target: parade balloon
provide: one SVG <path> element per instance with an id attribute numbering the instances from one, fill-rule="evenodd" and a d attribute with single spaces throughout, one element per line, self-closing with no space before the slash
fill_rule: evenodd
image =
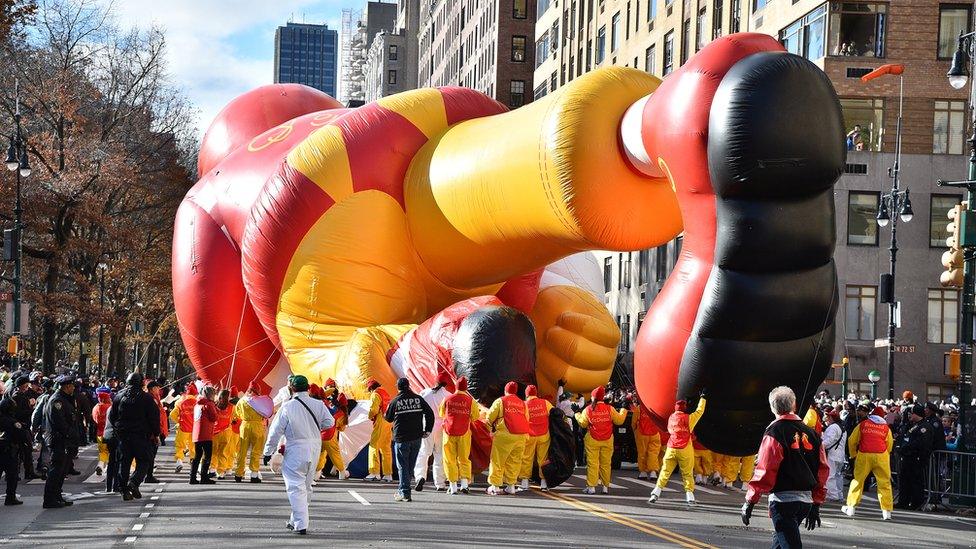
<path id="1" fill-rule="evenodd" d="M 317 385 L 332 377 L 350 398 L 364 398 L 366 379 L 374 378 L 392 394 L 399 376 L 421 389 L 435 372 L 468 373 L 480 399 L 487 399 L 504 381 L 535 382 L 541 395 L 554 395 L 561 379 L 569 391 L 585 392 L 608 381 L 619 351 L 620 329 L 606 307 L 601 276 L 576 274 L 559 261 L 588 250 L 635 251 L 665 244 L 685 231 L 680 263 L 641 328 L 635 361 L 640 396 L 662 423 L 674 400 L 707 388 L 712 401 L 700 428 L 701 441 L 732 454 L 756 447 L 767 414 L 763 392 L 770 384 L 789 384 L 805 397 L 823 378 L 832 347 L 833 243 L 833 204 L 828 194 L 844 163 L 838 101 L 823 72 L 763 34 L 738 34 L 714 40 L 665 81 L 635 69 L 607 66 L 582 75 L 552 94 L 512 111 L 480 92 L 456 87 L 410 90 L 349 110 L 316 90 L 296 85 L 269 85 L 234 99 L 208 131 L 201 148 L 200 178 L 177 212 L 173 251 L 174 304 L 187 353 L 201 379 L 243 387 L 253 380 L 277 388 L 288 373 L 304 374 Z M 496 301 L 447 317 L 448 329 L 417 328 L 457 304 L 486 297 Z M 411 337 L 430 345 L 426 360 L 393 357 Z M 480 342 L 502 346 L 491 354 Z"/>

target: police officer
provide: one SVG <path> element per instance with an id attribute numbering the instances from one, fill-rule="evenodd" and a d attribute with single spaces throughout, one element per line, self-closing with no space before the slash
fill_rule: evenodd
<path id="1" fill-rule="evenodd" d="M 109 413 L 109 419 L 114 427 L 114 433 L 119 442 L 120 462 L 118 479 L 123 501 L 142 498 L 139 487 L 150 472 L 149 468 L 152 458 L 153 447 L 157 444 L 160 431 L 160 411 L 153 397 L 143 389 L 143 375 L 134 371 L 127 378 L 126 387 L 116 395 Z M 130 476 L 133 459 L 136 463 L 134 473 Z"/>
<path id="2" fill-rule="evenodd" d="M 937 405 L 931 402 L 925 403 L 925 416 L 924 420 L 929 424 L 929 427 L 932 432 L 932 451 L 942 451 L 946 450 L 946 443 L 944 435 L 944 431 L 941 418 L 942 412 Z"/>
<path id="3" fill-rule="evenodd" d="M 924 503 L 924 490 L 925 470 L 929 456 L 932 450 L 934 431 L 931 424 L 925 417 L 925 410 L 923 406 L 916 404 L 911 409 L 909 417 L 910 426 L 902 438 L 899 451 L 901 455 L 898 478 L 898 499 L 895 508 L 914 510 L 920 508 Z M 940 424 L 939 435 L 943 432 Z"/>
<path id="4" fill-rule="evenodd" d="M 16 378 L 12 397 L 16 405 L 15 416 L 19 422 L 25 425 L 29 425 L 31 417 L 36 401 L 36 397 L 31 389 L 29 377 L 26 375 L 22 375 Z M 20 461 L 23 465 L 24 469 L 24 480 L 28 481 L 38 478 L 33 465 L 32 446 L 29 440 L 19 446 Z"/>
<path id="5" fill-rule="evenodd" d="M 16 498 L 16 491 L 19 477 L 18 470 L 20 447 L 29 441 L 29 432 L 24 424 L 18 421 L 15 415 L 16 405 L 12 398 L 1 398 L 0 403 L 0 471 L 6 476 L 6 495 L 4 504 L 8 506 L 19 505 L 24 502 Z"/>
<path id="6" fill-rule="evenodd" d="M 44 409 L 45 441 L 51 452 L 51 467 L 45 484 L 43 506 L 46 509 L 60 508 L 72 505 L 72 502 L 63 500 L 62 491 L 65 476 L 70 466 L 71 456 L 77 449 L 79 442 L 79 427 L 74 407 L 75 379 L 69 375 L 62 375 L 56 381 L 59 387 L 55 393 L 47 402 Z"/>

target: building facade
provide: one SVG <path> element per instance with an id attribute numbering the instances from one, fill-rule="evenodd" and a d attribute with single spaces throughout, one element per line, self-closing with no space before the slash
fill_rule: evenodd
<path id="1" fill-rule="evenodd" d="M 418 68 L 418 43 L 420 0 L 400 0 L 397 4 L 395 28 L 392 32 L 381 30 L 374 38 L 366 57 L 364 76 L 365 101 L 374 101 L 378 98 L 416 88 Z"/>
<path id="2" fill-rule="evenodd" d="M 397 3 L 374 1 L 367 1 L 362 11 L 342 10 L 342 23 L 340 43 L 339 100 L 344 103 L 363 101 L 367 100 L 367 88 L 368 57 L 373 41 L 378 34 L 391 32 L 395 29 L 398 9 Z"/>
<path id="3" fill-rule="evenodd" d="M 274 83 L 298 83 L 316 88 L 334 97 L 336 96 L 337 56 L 338 36 L 335 30 L 329 29 L 327 25 L 296 23 L 289 22 L 284 26 L 277 27 L 275 34 Z"/>
<path id="4" fill-rule="evenodd" d="M 953 90 L 945 79 L 959 32 L 972 29 L 972 4 L 929 0 L 831 2 L 803 0 L 537 0 L 535 98 L 543 96 L 590 69 L 612 64 L 634 67 L 664 78 L 713 39 L 734 32 L 761 32 L 776 37 L 790 52 L 806 57 L 825 71 L 838 92 L 845 122 L 848 157 L 845 172 L 835 187 L 837 230 L 836 262 L 839 276 L 834 362 L 839 365 L 847 356 L 849 390 L 871 393 L 868 371 L 879 370 L 878 394 L 887 393 L 886 338 L 889 311 L 879 296 L 879 275 L 889 270 L 890 224 L 883 229 L 875 222 L 882 194 L 892 186 L 888 171 L 893 164 L 900 105 L 903 112 L 901 187 L 909 189 L 915 216 L 910 221 L 898 223 L 898 256 L 895 298 L 898 303 L 894 388 L 897 395 L 905 389 L 934 398 L 957 392 L 943 369 L 944 354 L 959 342 L 959 291 L 940 287 L 941 256 L 945 248 L 946 212 L 961 199 L 959 190 L 937 187 L 936 179 L 959 180 L 967 176 L 968 90 Z M 680 238 L 660 248 L 632 253 L 602 253 L 607 303 L 626 336 L 620 350 L 630 354 L 645 311 L 673 267 L 681 248 Z M 859 77 L 888 62 L 905 64 L 903 102 L 900 98 L 900 80 L 890 75 L 864 84 Z M 837 395 L 844 368 L 837 368 L 825 388 Z"/>
<path id="5" fill-rule="evenodd" d="M 443 86 L 463 86 L 478 90 L 513 108 L 517 108 L 531 100 L 533 72 L 533 54 L 531 42 L 535 27 L 535 4 L 533 0 L 421 0 L 419 27 L 418 87 Z"/>

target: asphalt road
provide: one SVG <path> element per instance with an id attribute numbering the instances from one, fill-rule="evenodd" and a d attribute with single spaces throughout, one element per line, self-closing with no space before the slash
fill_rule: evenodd
<path id="1" fill-rule="evenodd" d="M 762 505 L 756 509 L 751 527 L 743 527 L 738 514 L 744 494 L 716 488 L 697 489 L 698 505 L 688 509 L 676 480 L 652 508 L 645 502 L 652 487 L 629 470 L 615 471 L 611 495 L 582 495 L 582 475 L 546 494 L 535 490 L 513 496 L 486 496 L 483 476 L 471 494 L 451 496 L 427 490 L 414 494 L 412 503 L 393 502 L 394 485 L 353 480 L 320 482 L 314 497 L 309 536 L 297 536 L 284 529 L 289 510 L 281 478 L 265 471 L 262 485 L 221 481 L 215 486 L 189 486 L 187 473 L 173 473 L 170 445 L 161 449 L 157 475 L 165 484 L 143 486 L 143 499 L 123 503 L 119 497 L 94 494 L 103 488 L 101 477 L 94 476 L 95 448 L 83 449 L 76 464 L 84 474 L 64 484 L 75 506 L 57 510 L 41 510 L 42 481 L 34 481 L 18 489 L 27 503 L 18 507 L 0 507 L 0 544 L 13 547 L 243 547 L 323 545 L 334 547 L 636 547 L 769 547 L 771 524 Z M 893 522 L 881 522 L 876 500 L 866 499 L 853 519 L 842 515 L 837 504 L 828 504 L 823 513 L 824 527 L 803 536 L 808 547 L 976 547 L 976 522 L 951 515 L 897 511 Z"/>

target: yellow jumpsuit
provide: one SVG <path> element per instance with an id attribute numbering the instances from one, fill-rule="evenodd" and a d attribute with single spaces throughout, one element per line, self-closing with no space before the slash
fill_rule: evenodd
<path id="1" fill-rule="evenodd" d="M 645 435 L 640 432 L 639 425 L 640 416 L 641 412 L 640 407 L 635 405 L 632 408 L 633 415 L 632 420 L 632 426 L 634 434 L 638 457 L 638 472 L 643 473 L 658 472 L 660 468 L 660 460 L 661 438 L 660 433 L 656 433 L 651 435 Z"/>
<path id="2" fill-rule="evenodd" d="M 197 397 L 193 395 L 185 395 L 175 402 L 169 417 L 171 421 L 175 423 L 177 431 L 174 439 L 174 457 L 177 462 L 181 462 L 186 454 L 189 460 L 193 460 L 195 456 L 195 445 L 192 439 L 192 431 L 183 431 L 180 427 L 180 418 L 181 406 L 184 400 L 191 399 L 195 401 Z"/>
<path id="3" fill-rule="evenodd" d="M 487 421 L 494 429 L 488 479 L 490 485 L 494 486 L 515 485 L 521 467 L 521 463 L 528 434 L 513 434 L 508 431 L 504 419 L 504 410 L 503 401 L 501 397 L 494 401 L 488 412 Z M 528 412 L 526 408 L 526 420 L 528 420 Z"/>
<path id="4" fill-rule="evenodd" d="M 548 430 L 544 435 L 534 436 L 530 434 L 527 438 L 524 450 L 519 478 L 526 479 L 531 477 L 534 462 L 538 465 L 540 477 L 542 473 L 542 467 L 548 456 L 550 441 L 550 436 Z M 547 417 L 553 406 L 550 402 L 544 400 L 546 406 L 545 408 Z M 529 396 L 526 400 L 526 405 L 527 411 L 529 401 L 539 398 L 535 396 Z"/>
<path id="5" fill-rule="evenodd" d="M 694 447 L 695 465 L 694 470 L 695 474 L 705 477 L 709 476 L 713 470 L 713 455 L 711 451 L 704 447 L 700 449 Z"/>
<path id="6" fill-rule="evenodd" d="M 676 466 L 681 468 L 684 491 L 693 492 L 695 486 L 693 472 L 694 468 L 695 456 L 693 445 L 690 438 L 684 448 L 667 447 L 664 457 L 662 470 L 655 487 L 662 490 L 666 487 Z M 692 433 L 698 421 L 705 411 L 706 399 L 702 396 L 695 411 L 689 414 L 688 430 Z"/>
<path id="7" fill-rule="evenodd" d="M 240 428 L 240 439 L 237 454 L 235 477 L 244 477 L 245 462 L 252 476 L 256 476 L 260 469 L 261 459 L 267 433 L 264 417 L 247 404 L 247 396 L 235 404 L 234 417 L 242 422 Z M 248 462 L 248 453 L 251 457 Z"/>
<path id="8" fill-rule="evenodd" d="M 726 456 L 723 463 L 723 469 L 719 470 L 725 483 L 733 483 L 738 478 L 744 485 L 752 479 L 754 471 L 756 455 L 742 457 L 732 456 Z"/>
<path id="9" fill-rule="evenodd" d="M 472 480 L 472 467 L 470 456 L 472 431 L 470 427 L 464 435 L 452 436 L 445 429 L 443 433 L 443 456 L 446 479 L 450 482 L 457 483 L 461 479 Z M 480 412 L 479 404 L 472 397 L 470 416 L 470 422 L 474 422 L 479 418 Z M 441 418 L 446 418 L 446 400 L 441 403 L 439 414 Z"/>
<path id="10" fill-rule="evenodd" d="M 368 474 L 378 476 L 385 475 L 392 475 L 392 456 L 391 452 L 392 436 L 392 425 L 386 421 L 381 410 L 382 404 L 382 396 L 376 391 L 372 391 L 370 401 L 370 409 L 368 417 L 374 423 L 369 443 L 368 460 Z"/>
<path id="11" fill-rule="evenodd" d="M 612 436 L 606 440 L 600 441 L 593 439 L 589 430 L 583 439 L 587 465 L 587 487 L 594 487 L 600 482 L 605 488 L 609 488 L 611 481 L 611 465 L 613 450 L 614 437 Z M 624 409 L 617 410 L 610 406 L 610 417 L 613 425 L 622 425 L 626 419 L 627 414 Z M 581 428 L 588 428 L 590 424 L 586 410 L 574 414 Z"/>
<path id="12" fill-rule="evenodd" d="M 321 445 L 321 449 L 316 471 L 322 471 L 326 463 L 327 459 L 331 459 L 333 464 L 339 472 L 345 471 L 345 466 L 339 446 L 339 433 L 345 430 L 347 424 L 347 420 L 344 412 L 336 422 L 334 434 L 330 440 L 322 440 Z"/>
<path id="13" fill-rule="evenodd" d="M 890 453 L 893 447 L 893 436 L 888 428 L 886 443 L 887 448 L 885 452 L 877 453 L 859 452 L 859 445 L 861 438 L 861 424 L 859 423 L 853 430 L 848 439 L 848 445 L 849 455 L 855 459 L 853 478 L 850 485 L 846 505 L 854 508 L 860 503 L 863 493 L 864 483 L 868 475 L 873 473 L 877 482 L 879 506 L 884 511 L 893 511 L 893 497 L 891 481 L 890 458 Z"/>

